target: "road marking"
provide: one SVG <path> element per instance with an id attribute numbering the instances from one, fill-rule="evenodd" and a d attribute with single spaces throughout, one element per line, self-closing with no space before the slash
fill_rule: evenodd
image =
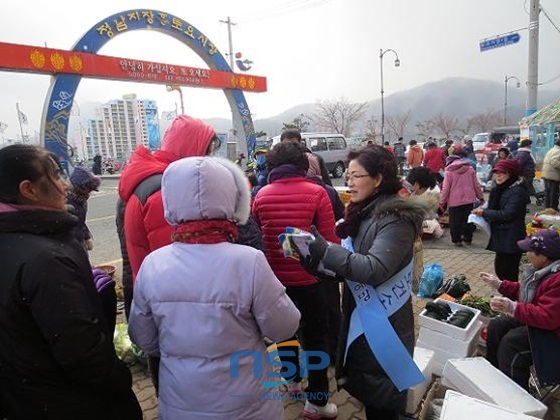
<path id="1" fill-rule="evenodd" d="M 115 219 L 115 215 L 111 215 L 113 216 L 97 217 L 99 218 L 87 219 L 86 222 L 88 223 L 100 221 L 110 219 Z"/>

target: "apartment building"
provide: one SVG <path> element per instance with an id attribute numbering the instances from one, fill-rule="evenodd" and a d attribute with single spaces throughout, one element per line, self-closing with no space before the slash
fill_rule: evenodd
<path id="1" fill-rule="evenodd" d="M 160 140 L 157 103 L 152 100 L 137 99 L 135 94 L 124 95 L 121 99 L 109 101 L 101 106 L 97 112 L 98 118 L 87 120 L 87 126 L 85 158 L 90 159 L 98 153 L 105 159 L 127 162 L 132 153 L 139 144 L 154 150 L 160 147 Z"/>

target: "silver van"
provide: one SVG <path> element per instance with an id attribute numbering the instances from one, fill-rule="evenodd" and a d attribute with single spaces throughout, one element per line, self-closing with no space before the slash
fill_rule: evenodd
<path id="1" fill-rule="evenodd" d="M 346 139 L 342 134 L 333 133 L 309 133 L 305 132 L 300 134 L 307 148 L 318 155 L 322 157 L 325 162 L 327 169 L 334 178 L 339 178 L 343 175 L 347 165 L 347 156 L 350 150 L 348 147 Z M 272 147 L 280 142 L 280 135 L 272 137 Z"/>

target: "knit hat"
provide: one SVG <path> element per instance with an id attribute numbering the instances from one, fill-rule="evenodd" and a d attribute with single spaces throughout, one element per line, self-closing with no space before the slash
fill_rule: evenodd
<path id="1" fill-rule="evenodd" d="M 73 187 L 77 189 L 92 191 L 94 190 L 97 191 L 101 182 L 100 178 L 92 174 L 88 169 L 81 167 L 75 167 L 70 177 L 70 181 Z"/>
<path id="2" fill-rule="evenodd" d="M 557 260 L 560 259 L 560 237 L 556 230 L 548 229 L 541 229 L 531 235 L 531 236 L 517 242 L 519 248 L 526 252 L 532 251 L 544 255 L 553 260 Z"/>
<path id="3" fill-rule="evenodd" d="M 517 177 L 521 175 L 521 168 L 519 162 L 515 159 L 511 159 L 508 158 L 499 160 L 492 170 L 492 172 L 508 173 Z"/>

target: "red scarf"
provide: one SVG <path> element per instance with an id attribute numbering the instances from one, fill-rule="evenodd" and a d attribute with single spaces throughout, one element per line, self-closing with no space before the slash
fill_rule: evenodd
<path id="1" fill-rule="evenodd" d="M 212 220 L 200 220 L 183 222 L 175 227 L 172 236 L 172 241 L 193 244 L 214 244 L 224 242 L 235 242 L 238 238 L 238 228 L 233 222 L 222 219 L 216 219 Z"/>

